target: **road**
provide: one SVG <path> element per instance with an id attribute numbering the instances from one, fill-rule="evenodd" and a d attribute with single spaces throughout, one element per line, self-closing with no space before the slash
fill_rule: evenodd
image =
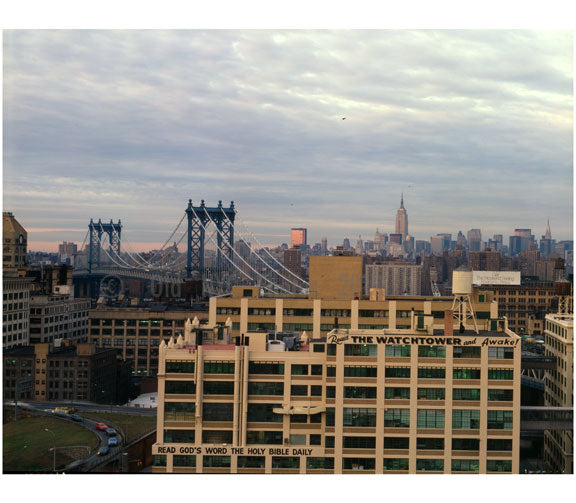
<path id="1" fill-rule="evenodd" d="M 68 407 L 76 409 L 77 412 L 100 411 L 131 414 L 156 415 L 156 409 L 148 409 L 100 404 L 96 404 L 91 402 L 41 402 L 36 401 L 32 402 L 18 402 L 18 406 L 24 409 L 28 409 L 40 414 L 53 415 L 55 407 Z M 94 426 L 96 422 L 85 418 L 80 422 L 74 421 L 69 417 L 58 415 L 57 417 L 70 422 L 81 425 L 95 433 L 100 438 L 100 446 L 92 455 L 85 459 L 76 461 L 67 466 L 63 471 L 67 471 L 71 469 L 81 466 L 88 469 L 94 464 L 106 458 L 111 457 L 119 450 L 124 442 L 120 432 L 117 432 L 118 446 L 110 448 L 109 454 L 103 457 L 98 456 L 97 453 L 100 448 L 108 445 L 108 437 L 104 431 L 98 429 Z M 14 406 L 14 401 L 10 402 L 4 402 L 4 406 Z"/>

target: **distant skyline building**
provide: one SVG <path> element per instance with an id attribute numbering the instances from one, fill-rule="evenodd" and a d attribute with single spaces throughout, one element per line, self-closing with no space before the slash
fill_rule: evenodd
<path id="1" fill-rule="evenodd" d="M 402 238 L 402 243 L 404 242 L 406 237 L 408 234 L 408 217 L 406 209 L 404 208 L 403 197 L 403 193 L 401 196 L 401 203 L 400 207 L 397 211 L 396 217 L 395 234 L 401 234 Z"/>
<path id="2" fill-rule="evenodd" d="M 9 275 L 14 275 L 16 270 L 25 266 L 26 264 L 28 235 L 23 226 L 19 223 L 11 212 L 3 212 L 3 266 L 5 276 L 8 270 L 11 270 Z"/>
<path id="3" fill-rule="evenodd" d="M 284 251 L 284 266 L 295 275 L 302 278 L 302 253 L 300 247 L 296 246 Z"/>
<path id="4" fill-rule="evenodd" d="M 470 229 L 467 234 L 467 238 L 469 251 L 482 251 L 482 234 L 480 229 Z"/>
<path id="5" fill-rule="evenodd" d="M 321 240 L 321 251 L 322 255 L 326 255 L 328 251 L 327 238 L 328 237 L 323 237 Z"/>
<path id="6" fill-rule="evenodd" d="M 291 228 L 291 248 L 298 246 L 307 245 L 307 228 Z"/>

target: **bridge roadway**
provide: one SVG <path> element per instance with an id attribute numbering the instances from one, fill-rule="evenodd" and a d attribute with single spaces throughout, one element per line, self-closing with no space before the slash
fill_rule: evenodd
<path id="1" fill-rule="evenodd" d="M 131 269 L 118 267 L 101 267 L 97 268 L 93 268 L 90 274 L 87 269 L 79 269 L 73 271 L 73 278 L 101 276 L 116 276 L 121 278 L 146 280 L 164 284 L 180 284 L 184 282 L 184 277 L 174 272 L 135 268 Z"/>

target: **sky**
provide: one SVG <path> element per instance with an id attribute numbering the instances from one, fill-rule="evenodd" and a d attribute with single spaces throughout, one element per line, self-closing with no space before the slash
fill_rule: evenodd
<path id="1" fill-rule="evenodd" d="M 184 213 L 188 200 L 213 206 L 235 202 L 240 238 L 246 227 L 262 245 L 288 243 L 290 227 L 306 227 L 311 245 L 326 235 L 329 246 L 341 245 L 343 238 L 370 240 L 376 231 L 392 233 L 402 192 L 408 214 L 410 235 L 426 240 L 437 233 L 481 229 L 484 241 L 496 234 L 511 235 L 515 228 L 530 228 L 539 240 L 549 217 L 553 239 L 573 239 L 573 43 L 571 31 L 518 30 L 6 30 L 3 34 L 4 142 L 3 173 L 4 211 L 11 211 L 28 231 L 29 249 L 55 251 L 62 240 L 83 242 L 90 218 L 123 222 L 123 237 L 138 251 L 153 248 L 166 241 Z"/>

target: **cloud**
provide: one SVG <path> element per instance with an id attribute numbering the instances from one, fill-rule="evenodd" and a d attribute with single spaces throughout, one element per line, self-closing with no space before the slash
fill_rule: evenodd
<path id="1" fill-rule="evenodd" d="M 549 214 L 556 238 L 572 238 L 572 41 L 570 32 L 547 31 L 377 30 L 317 31 L 217 30 L 195 31 L 126 30 L 114 31 L 21 30 L 4 32 L 4 205 L 28 228 L 86 228 L 90 218 L 121 219 L 134 241 L 153 242 L 164 231 L 167 238 L 180 218 L 189 198 L 213 204 L 235 200 L 241 220 L 249 221 L 251 231 L 278 235 L 295 225 L 307 226 L 313 242 L 325 235 L 334 240 L 380 230 L 391 232 L 400 192 L 404 191 L 411 233 L 426 240 L 430 234 L 480 227 L 484 233 L 511 233 L 515 227 L 543 227 Z M 81 241 L 82 236 L 64 230 L 60 239 Z"/>

